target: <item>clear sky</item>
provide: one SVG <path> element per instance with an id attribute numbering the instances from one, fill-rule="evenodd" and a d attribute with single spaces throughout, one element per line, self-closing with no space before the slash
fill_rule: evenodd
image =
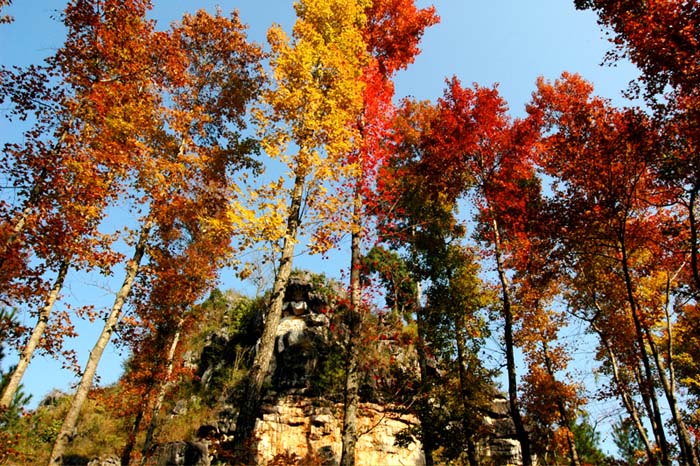
<path id="1" fill-rule="evenodd" d="M 475 82 L 483 86 L 498 84 L 514 115 L 521 115 L 538 76 L 555 80 L 563 71 L 576 72 L 594 83 L 598 94 L 613 99 L 618 105 L 625 105 L 620 93 L 637 74 L 630 65 L 600 66 L 605 53 L 610 47 L 591 13 L 575 11 L 572 0 L 497 0 L 483 1 L 461 0 L 436 0 L 434 4 L 442 21 L 426 33 L 421 46 L 423 51 L 414 64 L 397 78 L 397 97 L 412 96 L 418 99 L 435 99 L 442 94 L 445 79 L 455 75 L 466 85 Z M 64 32 L 60 22 L 55 19 L 66 2 L 57 0 L 14 0 L 13 6 L 6 11 L 16 19 L 12 25 L 0 25 L 0 63 L 7 65 L 24 65 L 39 62 L 61 45 Z M 225 12 L 237 8 L 243 21 L 250 25 L 249 38 L 263 44 L 267 28 L 275 21 L 289 30 L 294 20 L 291 1 L 277 0 L 200 1 L 180 0 L 155 0 L 152 15 L 162 30 L 184 13 L 203 8 L 212 11 L 218 6 Z M 32 394 L 34 407 L 53 387 L 66 391 L 77 379 L 56 361 L 37 358 L 26 373 L 24 381 L 25 391 Z M 116 286 L 91 277 L 74 277 L 65 293 L 66 299 L 86 303 L 97 300 L 109 304 Z M 122 358 L 112 344 L 105 353 L 99 372 L 102 384 L 112 382 L 120 375 Z M 94 327 L 84 322 L 79 326 L 80 338 L 73 342 L 79 352 L 80 362 L 84 365 L 102 322 L 98 320 Z M 318 261 L 308 260 L 298 266 L 319 267 L 335 277 L 346 264 L 332 257 L 319 265 Z M 0 123 L 0 144 L 17 138 L 20 130 L 3 119 Z M 9 355 L 2 363 L 5 369 L 15 362 Z M 226 279 L 221 287 L 236 286 Z M 25 323 L 32 324 L 31 319 L 25 317 Z M 430 4 L 421 0 L 421 7 Z"/>

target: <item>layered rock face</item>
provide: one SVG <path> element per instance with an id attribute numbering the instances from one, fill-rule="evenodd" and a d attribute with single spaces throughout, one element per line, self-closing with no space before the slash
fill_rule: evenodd
<path id="1" fill-rule="evenodd" d="M 288 287 L 283 317 L 277 329 L 274 357 L 270 370 L 272 395 L 266 398 L 262 407 L 262 418 L 257 421 L 255 431 L 258 464 L 264 465 L 274 461 L 287 460 L 292 464 L 303 459 L 321 465 L 336 465 L 340 462 L 343 405 L 317 396 L 308 397 L 307 393 L 330 349 L 329 327 L 330 321 L 325 312 L 332 304 L 304 277 L 293 277 Z M 400 431 L 419 424 L 414 416 L 400 414 L 397 409 L 363 402 L 359 408 L 358 429 L 360 435 L 356 449 L 356 465 L 423 466 L 425 462 L 420 443 L 415 443 L 406 448 L 395 447 L 394 440 Z"/>
<path id="2" fill-rule="evenodd" d="M 493 398 L 489 412 L 485 414 L 482 420 L 485 429 L 489 430 L 490 434 L 486 441 L 482 442 L 478 445 L 478 453 L 480 457 L 490 461 L 490 464 L 502 466 L 522 466 L 522 458 L 520 444 L 516 437 L 515 428 L 513 421 L 510 415 L 507 397 L 496 393 Z"/>
<path id="3" fill-rule="evenodd" d="M 342 405 L 296 395 L 287 395 L 273 402 L 266 402 L 263 407 L 263 417 L 256 422 L 257 450 L 258 464 L 265 465 L 275 460 L 286 459 L 291 462 L 302 460 L 311 460 L 318 465 L 335 465 L 339 463 L 342 446 L 341 442 L 342 424 Z M 362 403 L 359 410 L 358 429 L 361 434 L 356 447 L 356 465 L 410 466 L 424 466 L 425 460 L 420 443 L 415 443 L 406 448 L 399 448 L 393 444 L 397 433 L 419 423 L 414 416 L 401 414 L 383 406 L 369 403 Z"/>
<path id="4" fill-rule="evenodd" d="M 342 430 L 343 404 L 327 396 L 314 385 L 334 345 L 330 332 L 331 321 L 326 311 L 335 305 L 305 277 L 292 277 L 285 298 L 285 312 L 277 330 L 274 355 L 268 375 L 268 388 L 255 429 L 252 447 L 256 452 L 256 465 L 339 465 L 342 448 L 341 436 Z M 420 422 L 416 417 L 406 413 L 405 407 L 365 402 L 359 405 L 358 420 L 359 439 L 356 448 L 356 466 L 424 466 L 425 460 L 422 446 L 417 439 L 405 447 L 398 447 L 395 441 L 399 433 L 419 427 Z M 150 464 L 208 466 L 212 464 L 227 464 L 227 451 L 235 435 L 237 410 L 234 398 L 220 404 L 217 418 L 200 427 L 197 442 L 164 445 Z M 484 429 L 491 433 L 476 447 L 484 465 L 521 466 L 520 451 L 505 398 L 495 395 L 493 404 L 484 417 Z M 224 330 L 212 335 L 198 365 L 204 383 L 226 359 L 227 334 Z M 411 366 L 416 361 L 397 346 L 396 358 Z"/>

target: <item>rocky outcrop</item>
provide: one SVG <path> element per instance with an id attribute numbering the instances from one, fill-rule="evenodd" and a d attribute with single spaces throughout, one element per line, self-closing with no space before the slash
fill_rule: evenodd
<path id="1" fill-rule="evenodd" d="M 328 332 L 329 320 L 324 314 L 307 314 L 285 316 L 281 320 L 277 330 L 273 361 L 271 361 L 270 372 L 272 376 L 272 385 L 276 390 L 281 391 L 296 388 L 307 388 L 313 375 L 317 373 L 317 368 L 328 352 L 329 344 Z"/>
<path id="2" fill-rule="evenodd" d="M 208 443 L 204 442 L 173 442 L 158 446 L 152 460 L 148 462 L 148 466 L 210 466 L 211 464 L 208 448 Z"/>
<path id="3" fill-rule="evenodd" d="M 290 461 L 299 460 L 313 460 L 323 465 L 338 465 L 342 449 L 341 437 L 342 423 L 342 405 L 296 395 L 284 396 L 276 401 L 268 400 L 263 406 L 263 416 L 256 422 L 257 454 L 258 464 L 265 465 L 276 459 L 286 458 Z M 425 460 L 420 443 L 417 441 L 405 448 L 397 447 L 394 441 L 398 432 L 416 425 L 418 421 L 414 416 L 401 413 L 389 407 L 368 403 L 361 403 L 359 408 L 358 429 L 361 434 L 356 447 L 356 465 L 408 466 L 421 466 L 425 464 Z"/>
<path id="4" fill-rule="evenodd" d="M 98 458 L 97 458 L 87 463 L 87 466 L 121 466 L 121 462 L 119 458 L 113 455 L 110 455 Z"/>
<path id="5" fill-rule="evenodd" d="M 274 354 L 267 380 L 268 388 L 254 432 L 252 447 L 256 454 L 256 465 L 300 464 L 339 465 L 342 447 L 343 404 L 336 398 L 319 388 L 318 381 L 330 354 L 342 347 L 342 342 L 335 341 L 330 329 L 331 324 L 342 325 L 329 317 L 335 304 L 329 296 L 342 292 L 317 289 L 308 276 L 292 277 L 285 296 L 284 312 L 276 333 Z M 356 448 L 356 465 L 409 466 L 424 466 L 425 459 L 421 444 L 417 439 L 397 445 L 396 437 L 406 438 L 408 432 L 415 432 L 420 421 L 401 407 L 385 403 L 376 380 L 386 381 L 383 374 L 369 367 L 370 375 L 363 389 L 363 402 L 359 406 L 358 427 L 360 434 Z M 199 427 L 195 443 L 179 442 L 161 445 L 149 464 L 160 466 L 230 464 L 237 414 L 237 394 L 219 397 L 217 413 L 212 420 Z M 477 448 L 484 463 L 502 466 L 521 466 L 519 444 L 516 440 L 506 398 L 494 391 L 492 405 L 484 411 L 482 436 Z M 190 363 L 200 377 L 203 389 L 210 390 L 215 388 L 210 382 L 223 364 L 229 364 L 234 345 L 227 329 L 221 329 L 207 337 L 201 356 Z M 389 347 L 381 349 L 407 371 L 417 371 L 416 355 L 393 340 L 378 342 Z"/>
<path id="6" fill-rule="evenodd" d="M 485 430 L 489 433 L 485 440 L 478 445 L 479 456 L 484 459 L 488 459 L 494 464 L 502 466 L 518 466 L 522 465 L 522 458 L 520 444 L 516 437 L 515 427 L 510 413 L 508 401 L 506 397 L 498 393 L 494 393 L 492 402 L 489 410 L 485 412 L 482 420 Z"/>

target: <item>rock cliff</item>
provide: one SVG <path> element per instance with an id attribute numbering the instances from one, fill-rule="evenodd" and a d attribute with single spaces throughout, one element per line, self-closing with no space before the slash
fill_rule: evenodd
<path id="1" fill-rule="evenodd" d="M 325 293 L 318 289 L 307 276 L 293 277 L 287 290 L 284 314 L 277 331 L 274 356 L 268 376 L 269 385 L 257 422 L 252 446 L 256 453 L 256 465 L 337 465 L 340 459 L 343 406 L 339 398 L 319 390 L 318 380 L 329 359 L 340 343 L 331 335 L 330 326 L 335 325 L 328 310 L 337 304 L 331 296 L 342 292 Z M 377 402 L 378 396 L 367 396 L 360 406 L 358 422 L 359 437 L 356 452 L 356 464 L 363 466 L 421 466 L 426 463 L 421 443 L 417 439 L 397 447 L 397 435 L 419 431 L 420 421 L 406 406 Z M 234 437 L 237 412 L 235 393 L 222 397 L 215 418 L 198 428 L 197 439 L 192 442 L 178 442 L 159 446 L 148 464 L 159 465 L 207 466 L 214 464 L 228 464 L 231 443 Z M 520 451 L 504 397 L 494 396 L 493 408 L 483 418 L 484 430 L 489 432 L 477 447 L 485 465 L 519 466 Z M 204 383 L 221 367 L 221 361 L 231 360 L 228 333 L 219 331 L 209 338 L 198 363 L 189 362 L 196 365 Z M 407 365 L 415 362 L 415 358 L 404 356 Z"/>

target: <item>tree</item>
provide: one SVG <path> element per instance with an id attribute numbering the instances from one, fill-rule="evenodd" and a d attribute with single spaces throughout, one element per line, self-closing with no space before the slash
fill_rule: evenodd
<path id="1" fill-rule="evenodd" d="M 285 289 L 291 272 L 293 255 L 303 220 L 312 225 L 310 215 L 323 217 L 323 213 L 341 209 L 344 200 L 326 195 L 328 184 L 342 177 L 342 157 L 350 152 L 356 132 L 350 126 L 357 118 L 361 109 L 362 84 L 359 78 L 366 59 L 361 30 L 365 21 L 365 3 L 352 0 L 306 0 L 295 4 L 297 17 L 291 41 L 277 25 L 268 31 L 268 40 L 272 49 L 271 67 L 274 75 L 273 87 L 263 92 L 262 104 L 254 111 L 258 126 L 263 134 L 262 146 L 266 153 L 287 163 L 292 185 L 285 188 L 283 178 L 260 190 L 259 195 L 261 216 L 251 222 L 251 234 L 273 244 L 277 267 L 264 328 L 245 388 L 236 429 L 235 449 L 238 455 L 247 456 L 246 442 L 250 441 L 259 405 L 262 387 L 274 347 L 274 337 L 281 315 Z M 288 143 L 295 143 L 296 153 L 289 157 L 284 152 Z M 324 250 L 328 245 L 322 241 L 316 241 L 315 250 Z M 325 233 L 316 233 L 317 240 L 326 237 Z"/>
<path id="2" fill-rule="evenodd" d="M 527 254 L 529 247 L 525 226 L 529 219 L 528 210 L 536 205 L 540 188 L 531 160 L 539 135 L 537 126 L 530 120 L 510 120 L 506 114 L 506 105 L 495 89 L 483 88 L 466 89 L 454 78 L 448 82 L 444 95 L 438 102 L 440 126 L 435 126 L 432 135 L 435 153 L 445 154 L 428 162 L 426 169 L 442 176 L 447 172 L 451 174 L 442 181 L 443 191 L 454 197 L 470 192 L 477 210 L 477 239 L 488 247 L 494 260 L 501 296 L 501 309 L 504 325 L 504 338 L 510 407 L 526 466 L 532 464 L 528 434 L 523 421 L 517 389 L 514 331 L 516 312 L 511 281 L 508 271 L 515 254 Z"/>
<path id="3" fill-rule="evenodd" d="M 355 447 L 358 438 L 356 413 L 359 400 L 358 354 L 355 345 L 355 337 L 360 333 L 362 294 L 360 278 L 361 258 L 361 242 L 367 227 L 365 219 L 368 200 L 373 198 L 372 188 L 376 183 L 377 168 L 387 156 L 388 145 L 384 142 L 389 136 L 393 110 L 392 100 L 394 92 L 392 78 L 397 71 L 408 66 L 419 52 L 418 43 L 425 29 L 438 21 L 434 7 L 422 9 L 416 7 L 413 0 L 372 1 L 366 10 L 367 18 L 363 33 L 369 57 L 361 78 L 364 84 L 362 111 L 357 121 L 359 142 L 349 156 L 348 162 L 356 167 L 356 173 L 351 182 L 354 186 L 353 191 L 351 232 L 350 303 L 351 323 L 347 362 L 343 430 L 343 451 L 341 457 L 341 465 L 346 466 L 354 465 Z"/>
<path id="4" fill-rule="evenodd" d="M 697 39 L 700 28 L 700 8 L 696 2 L 676 1 L 652 1 L 641 3 L 626 0 L 575 0 L 576 6 L 581 9 L 590 9 L 598 14 L 600 25 L 608 27 L 615 49 L 608 56 L 609 61 L 628 57 L 642 72 L 640 82 L 644 89 L 644 97 L 649 101 L 657 119 L 666 126 L 667 137 L 662 140 L 668 145 L 657 159 L 661 177 L 683 192 L 683 199 L 679 200 L 687 212 L 686 224 L 690 232 L 689 247 L 691 258 L 692 277 L 696 294 L 700 286 L 700 257 L 698 239 L 697 201 L 700 190 L 700 174 L 698 170 L 698 144 L 699 104 L 697 92 L 700 78 L 696 68 L 700 53 Z"/>
<path id="5" fill-rule="evenodd" d="M 600 432 L 596 430 L 596 426 L 592 424 L 588 415 L 584 414 L 579 419 L 573 427 L 573 434 L 582 466 L 591 466 L 608 464 L 612 464 L 612 460 L 601 449 L 601 436 Z"/>
<path id="6" fill-rule="evenodd" d="M 634 466 L 638 465 L 640 459 L 642 447 L 642 442 L 637 430 L 633 429 L 628 419 L 621 419 L 613 427 L 613 441 L 618 449 L 618 453 L 621 457 L 625 465 Z"/>
<path id="7" fill-rule="evenodd" d="M 551 458 L 568 458 L 571 466 L 581 466 L 574 430 L 579 411 L 585 400 L 582 395 L 583 387 L 574 381 L 567 369 L 571 358 L 565 344 L 560 341 L 560 335 L 569 323 L 570 314 L 555 304 L 556 298 L 561 295 L 566 280 L 561 276 L 561 264 L 557 259 L 555 242 L 548 227 L 557 223 L 550 218 L 543 199 L 530 211 L 525 233 L 530 246 L 526 255 L 518 254 L 514 262 L 513 282 L 516 288 L 514 295 L 521 324 L 514 334 L 529 369 L 522 379 L 523 391 L 523 402 L 532 432 L 533 443 L 539 458 L 548 463 Z"/>
<path id="8" fill-rule="evenodd" d="M 84 0 L 70 3 L 64 15 L 64 22 L 70 32 L 66 44 L 43 66 L 17 71 L 3 70 L 2 97 L 14 103 L 10 116 L 22 120 L 32 117 L 36 122 L 26 134 L 23 144 L 7 144 L 2 151 L 8 175 L 19 194 L 17 205 L 1 203 L 0 294 L 10 301 L 24 301 L 36 307 L 37 323 L 20 351 L 20 359 L 3 394 L 0 404 L 8 403 L 37 347 L 53 355 L 60 350 L 63 337 L 71 335 L 72 326 L 66 312 L 51 324 L 53 306 L 57 300 L 69 269 L 99 269 L 105 272 L 119 260 L 119 255 L 108 250 L 114 237 L 98 232 L 98 225 L 104 218 L 106 207 L 121 195 L 129 153 L 137 143 L 131 132 L 143 122 L 138 117 L 147 118 L 149 101 L 143 90 L 145 73 L 142 68 L 134 69 L 134 62 L 145 59 L 149 52 L 143 43 L 139 49 L 138 36 L 149 27 L 147 23 L 132 20 L 147 8 L 140 2 L 131 2 L 102 17 L 101 4 L 93 9 Z M 52 75 L 59 78 L 58 84 L 51 84 Z M 114 30 L 121 30 L 124 35 L 116 36 Z"/>
<path id="9" fill-rule="evenodd" d="M 162 61 L 140 63 L 145 67 L 159 70 L 152 77 L 153 102 L 157 104 L 149 124 L 140 128 L 141 149 L 131 154 L 133 193 L 135 205 L 147 207 L 142 215 L 132 258 L 127 264 L 123 283 L 105 320 L 105 325 L 91 353 L 51 454 L 51 464 L 58 464 L 91 385 L 101 356 L 119 322 L 134 284 L 142 269 L 142 260 L 148 256 L 165 282 L 156 282 L 169 290 L 170 297 L 192 302 L 210 286 L 214 269 L 230 251 L 228 247 L 235 224 L 231 224 L 227 204 L 235 190 L 230 175 L 253 164 L 249 154 L 256 146 L 240 137 L 248 102 L 261 84 L 258 63 L 261 54 L 258 48 L 247 44 L 242 25 L 235 14 L 228 19 L 218 14 L 214 18 L 202 11 L 193 17 L 188 16 L 170 33 L 157 33 L 140 37 L 156 53 L 152 56 Z M 196 264 L 196 254 L 201 254 L 210 265 L 202 268 L 196 274 L 181 272 L 177 260 L 183 256 L 186 264 Z M 190 280 L 187 286 L 174 287 L 179 271 Z M 154 288 L 154 299 L 162 298 Z M 119 12 L 108 7 L 107 12 Z M 183 294 L 173 295 L 174 289 Z M 166 306 L 167 313 L 174 310 Z"/>
<path id="10" fill-rule="evenodd" d="M 660 453 L 661 464 L 669 464 L 670 455 L 657 395 L 657 385 L 666 398 L 677 433 L 682 457 L 693 464 L 692 445 L 679 410 L 675 382 L 674 357 L 668 345 L 663 342 L 662 332 L 672 339 L 670 307 L 676 278 L 686 263 L 682 250 L 676 246 L 679 237 L 674 233 L 677 214 L 673 204 L 674 192 L 657 184 L 653 169 L 659 136 L 649 120 L 637 109 L 616 110 L 600 99 L 591 97 L 591 87 L 578 77 L 566 75 L 552 86 L 540 81 L 535 99 L 545 112 L 550 129 L 557 128 L 548 138 L 542 161 L 545 171 L 557 179 L 555 190 L 567 230 L 565 242 L 576 274 L 591 274 L 590 266 L 601 266 L 608 283 L 604 285 L 623 306 L 610 309 L 618 315 L 610 315 L 608 331 L 615 331 L 611 340 L 633 336 L 627 351 L 628 362 L 639 365 L 633 372 L 640 382 L 640 393 L 647 408 Z"/>
<path id="11" fill-rule="evenodd" d="M 490 374 L 481 364 L 477 355 L 488 333 L 483 312 L 494 300 L 479 279 L 475 253 L 461 244 L 466 234 L 465 226 L 457 218 L 458 200 L 471 181 L 466 172 L 441 169 L 439 176 L 427 166 L 443 166 L 451 154 L 434 142 L 442 124 L 438 108 L 428 103 L 406 100 L 399 109 L 396 120 L 394 153 L 382 170 L 381 199 L 385 209 L 379 223 L 380 237 L 390 248 L 402 252 L 409 276 L 396 283 L 402 268 L 389 262 L 394 280 L 393 288 L 406 286 L 413 294 L 393 293 L 416 318 L 417 330 L 417 347 L 420 376 L 416 396 L 415 411 L 421 421 L 421 430 L 417 433 L 422 442 L 427 464 L 434 464 L 433 451 L 441 448 L 443 458 L 457 458 L 464 455 L 463 449 L 466 444 L 468 461 L 476 462 L 476 445 L 483 431 L 481 424 L 482 409 L 491 402 Z M 462 189 L 455 186 L 458 181 Z"/>

